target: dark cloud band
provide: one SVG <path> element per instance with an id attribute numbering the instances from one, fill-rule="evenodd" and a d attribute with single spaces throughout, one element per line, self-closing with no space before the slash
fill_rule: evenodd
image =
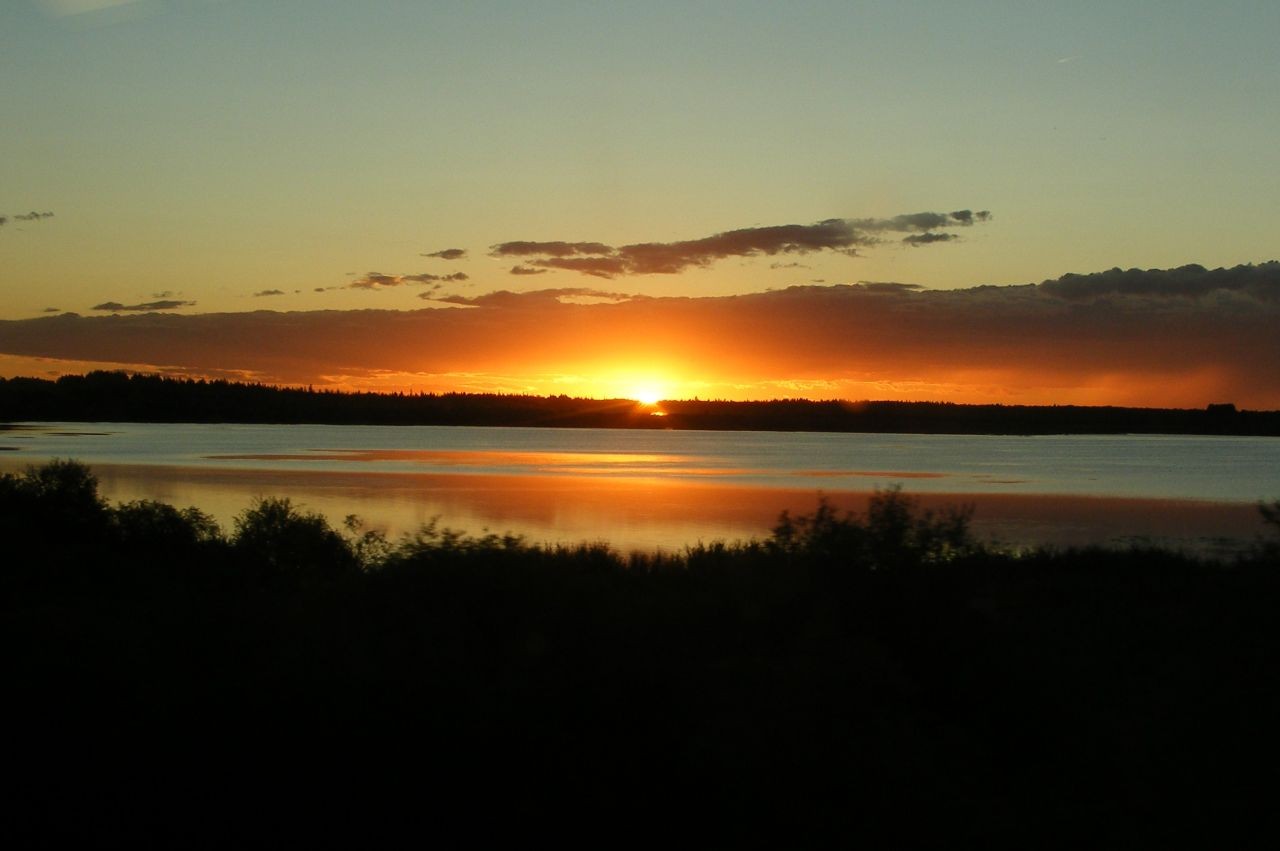
<path id="1" fill-rule="evenodd" d="M 523 264 L 512 268 L 512 274 L 532 274 L 532 270 L 563 270 L 603 278 L 640 274 L 674 274 L 731 257 L 798 255 L 827 251 L 856 255 L 859 250 L 885 241 L 884 233 L 908 233 L 901 241 L 916 247 L 957 239 L 956 235 L 935 230 L 941 227 L 969 227 L 992 218 L 988 211 L 961 210 L 949 213 L 922 212 L 883 219 L 829 219 L 806 225 L 793 224 L 735 229 L 699 239 L 662 243 L 637 243 L 615 247 L 597 242 L 539 241 L 512 241 L 491 246 L 492 257 L 522 257 Z"/>
<path id="2" fill-rule="evenodd" d="M 169 299 L 161 299 L 156 301 L 127 305 L 114 301 L 105 302 L 95 305 L 90 309 L 97 311 L 127 312 L 145 312 L 174 310 L 180 308 L 194 306 L 197 302 Z"/>

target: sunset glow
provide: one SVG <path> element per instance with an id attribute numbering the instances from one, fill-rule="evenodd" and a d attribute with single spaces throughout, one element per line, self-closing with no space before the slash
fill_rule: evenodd
<path id="1" fill-rule="evenodd" d="M 638 385 L 632 389 L 629 396 L 638 402 L 646 406 L 653 406 L 665 397 L 663 391 L 658 385 Z"/>

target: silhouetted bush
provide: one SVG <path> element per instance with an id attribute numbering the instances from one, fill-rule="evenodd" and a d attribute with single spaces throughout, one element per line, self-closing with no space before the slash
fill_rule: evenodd
<path id="1" fill-rule="evenodd" d="M 897 487 L 878 491 L 871 497 L 865 516 L 846 511 L 842 516 L 823 498 L 814 514 L 793 516 L 784 511 L 766 546 L 770 551 L 781 554 L 834 562 L 872 570 L 881 570 L 947 562 L 973 553 L 979 549 L 969 530 L 972 508 L 950 508 L 940 514 L 920 510 L 916 501 L 903 495 Z"/>
<path id="2" fill-rule="evenodd" d="M 98 495 L 96 479 L 85 465 L 72 461 L 56 460 L 20 473 L 0 475 L 0 536 L 6 550 L 5 566 L 0 581 L 11 588 L 72 587 L 99 584 L 107 577 L 99 552 L 110 543 L 110 516 L 106 502 Z"/>
<path id="3" fill-rule="evenodd" d="M 234 532 L 230 540 L 235 552 L 252 563 L 261 566 L 270 575 L 305 584 L 329 582 L 358 574 L 360 564 L 348 541 L 331 527 L 324 515 L 298 510 L 288 498 L 267 497 L 259 499 L 234 519 Z"/>
<path id="4" fill-rule="evenodd" d="M 0 475 L 0 501 L 10 522 L 18 515 L 31 519 L 38 519 L 42 525 L 61 526 L 68 535 L 76 528 L 98 527 L 107 517 L 107 504 L 97 493 L 97 480 L 86 465 L 70 460 L 55 460 L 37 467 L 32 467 L 21 473 Z"/>
<path id="5" fill-rule="evenodd" d="M 179 509 L 166 503 L 150 500 L 138 500 L 120 504 L 110 511 L 112 525 L 120 541 L 127 546 L 168 547 L 181 551 L 187 551 L 198 545 L 221 541 L 221 529 L 213 518 L 194 507 Z"/>

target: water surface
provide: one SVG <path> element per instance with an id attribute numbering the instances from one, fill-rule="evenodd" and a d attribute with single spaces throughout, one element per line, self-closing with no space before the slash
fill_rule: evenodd
<path id="1" fill-rule="evenodd" d="M 932 507 L 968 502 L 976 507 L 975 527 L 982 535 L 1017 544 L 1153 539 L 1194 543 L 1224 537 L 1248 539 L 1261 530 L 1254 503 L 1280 497 L 1280 438 L 1157 436 L 983 436 L 453 427 L 201 424 L 39 423 L 0 431 L 0 467 L 11 469 L 53 458 L 75 458 L 92 465 L 110 499 L 152 498 L 200 506 L 225 524 L 256 495 L 286 495 L 337 520 L 353 512 L 395 535 L 432 519 L 469 531 L 515 531 L 538 541 L 606 540 L 622 548 L 678 547 L 698 541 L 765 536 L 781 510 L 810 511 L 821 492 L 840 505 L 856 508 L 877 488 L 897 486 Z"/>

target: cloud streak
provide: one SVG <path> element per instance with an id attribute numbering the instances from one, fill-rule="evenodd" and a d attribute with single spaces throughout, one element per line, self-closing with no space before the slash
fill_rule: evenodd
<path id="1" fill-rule="evenodd" d="M 0 226 L 3 226 L 12 220 L 16 222 L 35 222 L 45 220 L 54 217 L 54 213 L 47 211 L 44 212 L 32 211 L 30 212 L 11 215 L 0 215 Z"/>
<path id="2" fill-rule="evenodd" d="M 692 240 L 627 244 L 617 247 L 598 242 L 542 241 L 511 241 L 491 245 L 490 256 L 502 258 L 520 257 L 522 264 L 512 268 L 512 274 L 532 274 L 529 270 L 560 270 L 604 278 L 644 274 L 676 274 L 692 268 L 704 268 L 725 258 L 788 255 L 835 252 L 856 256 L 860 250 L 883 243 L 889 234 L 908 234 L 900 240 L 915 247 L 955 240 L 957 235 L 936 229 L 968 227 L 991 220 L 990 212 L 963 210 L 948 213 L 922 212 L 880 219 L 829 219 L 806 225 L 793 224 L 735 229 Z"/>
<path id="3" fill-rule="evenodd" d="M 114 301 L 105 302 L 95 305 L 90 309 L 97 311 L 105 311 L 120 312 L 124 311 L 135 312 L 167 311 L 185 307 L 194 306 L 197 302 L 169 299 L 162 299 L 149 302 L 127 305 Z"/>
<path id="4" fill-rule="evenodd" d="M 443 275 L 424 273 L 409 275 L 388 275 L 376 272 L 371 272 L 347 285 L 347 288 L 370 290 L 392 288 L 410 284 L 423 284 L 441 282 L 460 282 L 468 280 L 469 276 L 465 273 L 459 272 Z"/>
<path id="5" fill-rule="evenodd" d="M 458 248 L 448 248 L 437 251 L 423 254 L 421 256 L 432 258 L 437 258 L 451 261 L 465 258 L 467 255 L 467 250 Z"/>

